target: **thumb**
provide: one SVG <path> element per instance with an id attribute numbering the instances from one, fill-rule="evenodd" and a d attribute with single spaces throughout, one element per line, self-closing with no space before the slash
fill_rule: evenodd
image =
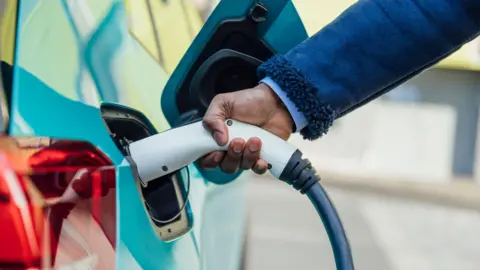
<path id="1" fill-rule="evenodd" d="M 211 132 L 214 139 L 219 145 L 224 146 L 228 141 L 228 130 L 225 121 L 230 116 L 231 108 L 233 103 L 228 100 L 224 95 L 217 95 L 212 101 L 203 119 L 203 125 Z"/>

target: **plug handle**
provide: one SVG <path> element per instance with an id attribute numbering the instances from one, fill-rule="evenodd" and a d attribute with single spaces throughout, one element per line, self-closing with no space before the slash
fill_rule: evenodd
<path id="1" fill-rule="evenodd" d="M 195 161 L 201 157 L 211 152 L 218 150 L 227 150 L 229 145 L 234 138 L 241 138 L 246 141 L 253 137 L 258 137 L 262 142 L 260 157 L 270 164 L 269 169 L 273 176 L 279 178 L 290 158 L 296 150 L 296 148 L 282 139 L 271 133 L 261 128 L 235 120 L 228 119 L 225 122 L 228 128 L 228 143 L 223 146 L 219 146 L 214 140 L 211 134 L 203 125 L 201 121 L 165 131 L 130 144 L 129 148 L 131 160 L 135 163 L 140 180 L 145 184 L 157 178 L 161 177 L 177 170 Z"/>

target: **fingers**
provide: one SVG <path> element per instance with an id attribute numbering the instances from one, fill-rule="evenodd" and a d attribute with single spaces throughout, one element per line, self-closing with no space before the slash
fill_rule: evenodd
<path id="1" fill-rule="evenodd" d="M 229 117 L 232 110 L 233 102 L 229 101 L 228 95 L 217 95 L 212 101 L 203 119 L 203 123 L 206 128 L 212 132 L 212 136 L 219 145 L 224 146 L 228 141 L 228 131 L 224 121 Z"/>
<path id="2" fill-rule="evenodd" d="M 230 144 L 226 154 L 220 166 L 223 172 L 230 174 L 233 174 L 237 172 L 240 166 L 245 145 L 245 141 L 242 139 L 236 138 L 238 139 L 233 139 Z"/>
<path id="3" fill-rule="evenodd" d="M 255 137 L 256 138 L 250 138 L 246 144 L 244 150 L 242 160 L 240 166 L 241 169 L 246 170 L 252 169 L 253 167 L 256 163 L 260 156 L 261 143 L 260 139 Z"/>
<path id="4" fill-rule="evenodd" d="M 214 169 L 219 166 L 220 163 L 223 159 L 225 155 L 225 152 L 219 151 L 214 151 L 216 152 L 212 152 L 199 159 L 199 164 L 202 168 L 207 169 Z"/>
<path id="5" fill-rule="evenodd" d="M 260 139 L 255 137 L 248 140 L 247 144 L 243 139 L 234 139 L 230 144 L 227 152 L 216 151 L 206 155 L 199 160 L 200 166 L 206 169 L 215 169 L 218 165 L 224 173 L 233 174 L 237 172 L 239 168 L 246 170 L 252 169 L 256 174 L 264 174 L 268 169 L 268 163 L 264 160 L 260 159 L 260 152 L 262 144 Z"/>
<path id="6" fill-rule="evenodd" d="M 265 174 L 268 169 L 268 164 L 265 160 L 261 159 L 258 159 L 252 170 L 257 174 Z"/>

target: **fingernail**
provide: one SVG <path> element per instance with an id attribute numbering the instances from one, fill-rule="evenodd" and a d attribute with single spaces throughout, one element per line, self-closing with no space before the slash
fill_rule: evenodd
<path id="1" fill-rule="evenodd" d="M 249 150 L 252 152 L 254 152 L 258 151 L 258 145 L 254 144 L 250 144 L 249 146 Z"/>
<path id="2" fill-rule="evenodd" d="M 240 145 L 236 144 L 235 146 L 234 144 L 233 150 L 236 154 L 240 154 L 242 149 Z"/>
<path id="3" fill-rule="evenodd" d="M 219 163 L 220 161 L 220 157 L 217 153 L 217 155 L 214 155 L 213 159 L 214 163 Z"/>

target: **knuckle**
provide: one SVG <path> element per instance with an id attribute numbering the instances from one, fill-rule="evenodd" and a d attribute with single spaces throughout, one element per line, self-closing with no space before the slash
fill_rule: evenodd
<path id="1" fill-rule="evenodd" d="M 211 102 L 211 104 L 215 106 L 219 106 L 224 102 L 227 97 L 227 94 L 225 93 L 220 93 L 222 94 L 218 94 L 214 96 Z"/>
<path id="2" fill-rule="evenodd" d="M 223 93 L 219 94 L 218 94 L 214 96 L 211 103 L 213 104 L 217 102 L 222 99 L 223 95 Z"/>
<path id="3" fill-rule="evenodd" d="M 215 124 L 215 119 L 216 121 L 215 115 L 214 115 L 210 113 L 206 113 L 204 117 L 202 122 L 206 125 L 209 126 L 211 126 Z"/>
<path id="4" fill-rule="evenodd" d="M 206 114 L 202 121 L 204 128 L 206 128 L 210 130 L 212 129 L 213 124 L 213 120 L 211 116 L 207 114 Z"/>

